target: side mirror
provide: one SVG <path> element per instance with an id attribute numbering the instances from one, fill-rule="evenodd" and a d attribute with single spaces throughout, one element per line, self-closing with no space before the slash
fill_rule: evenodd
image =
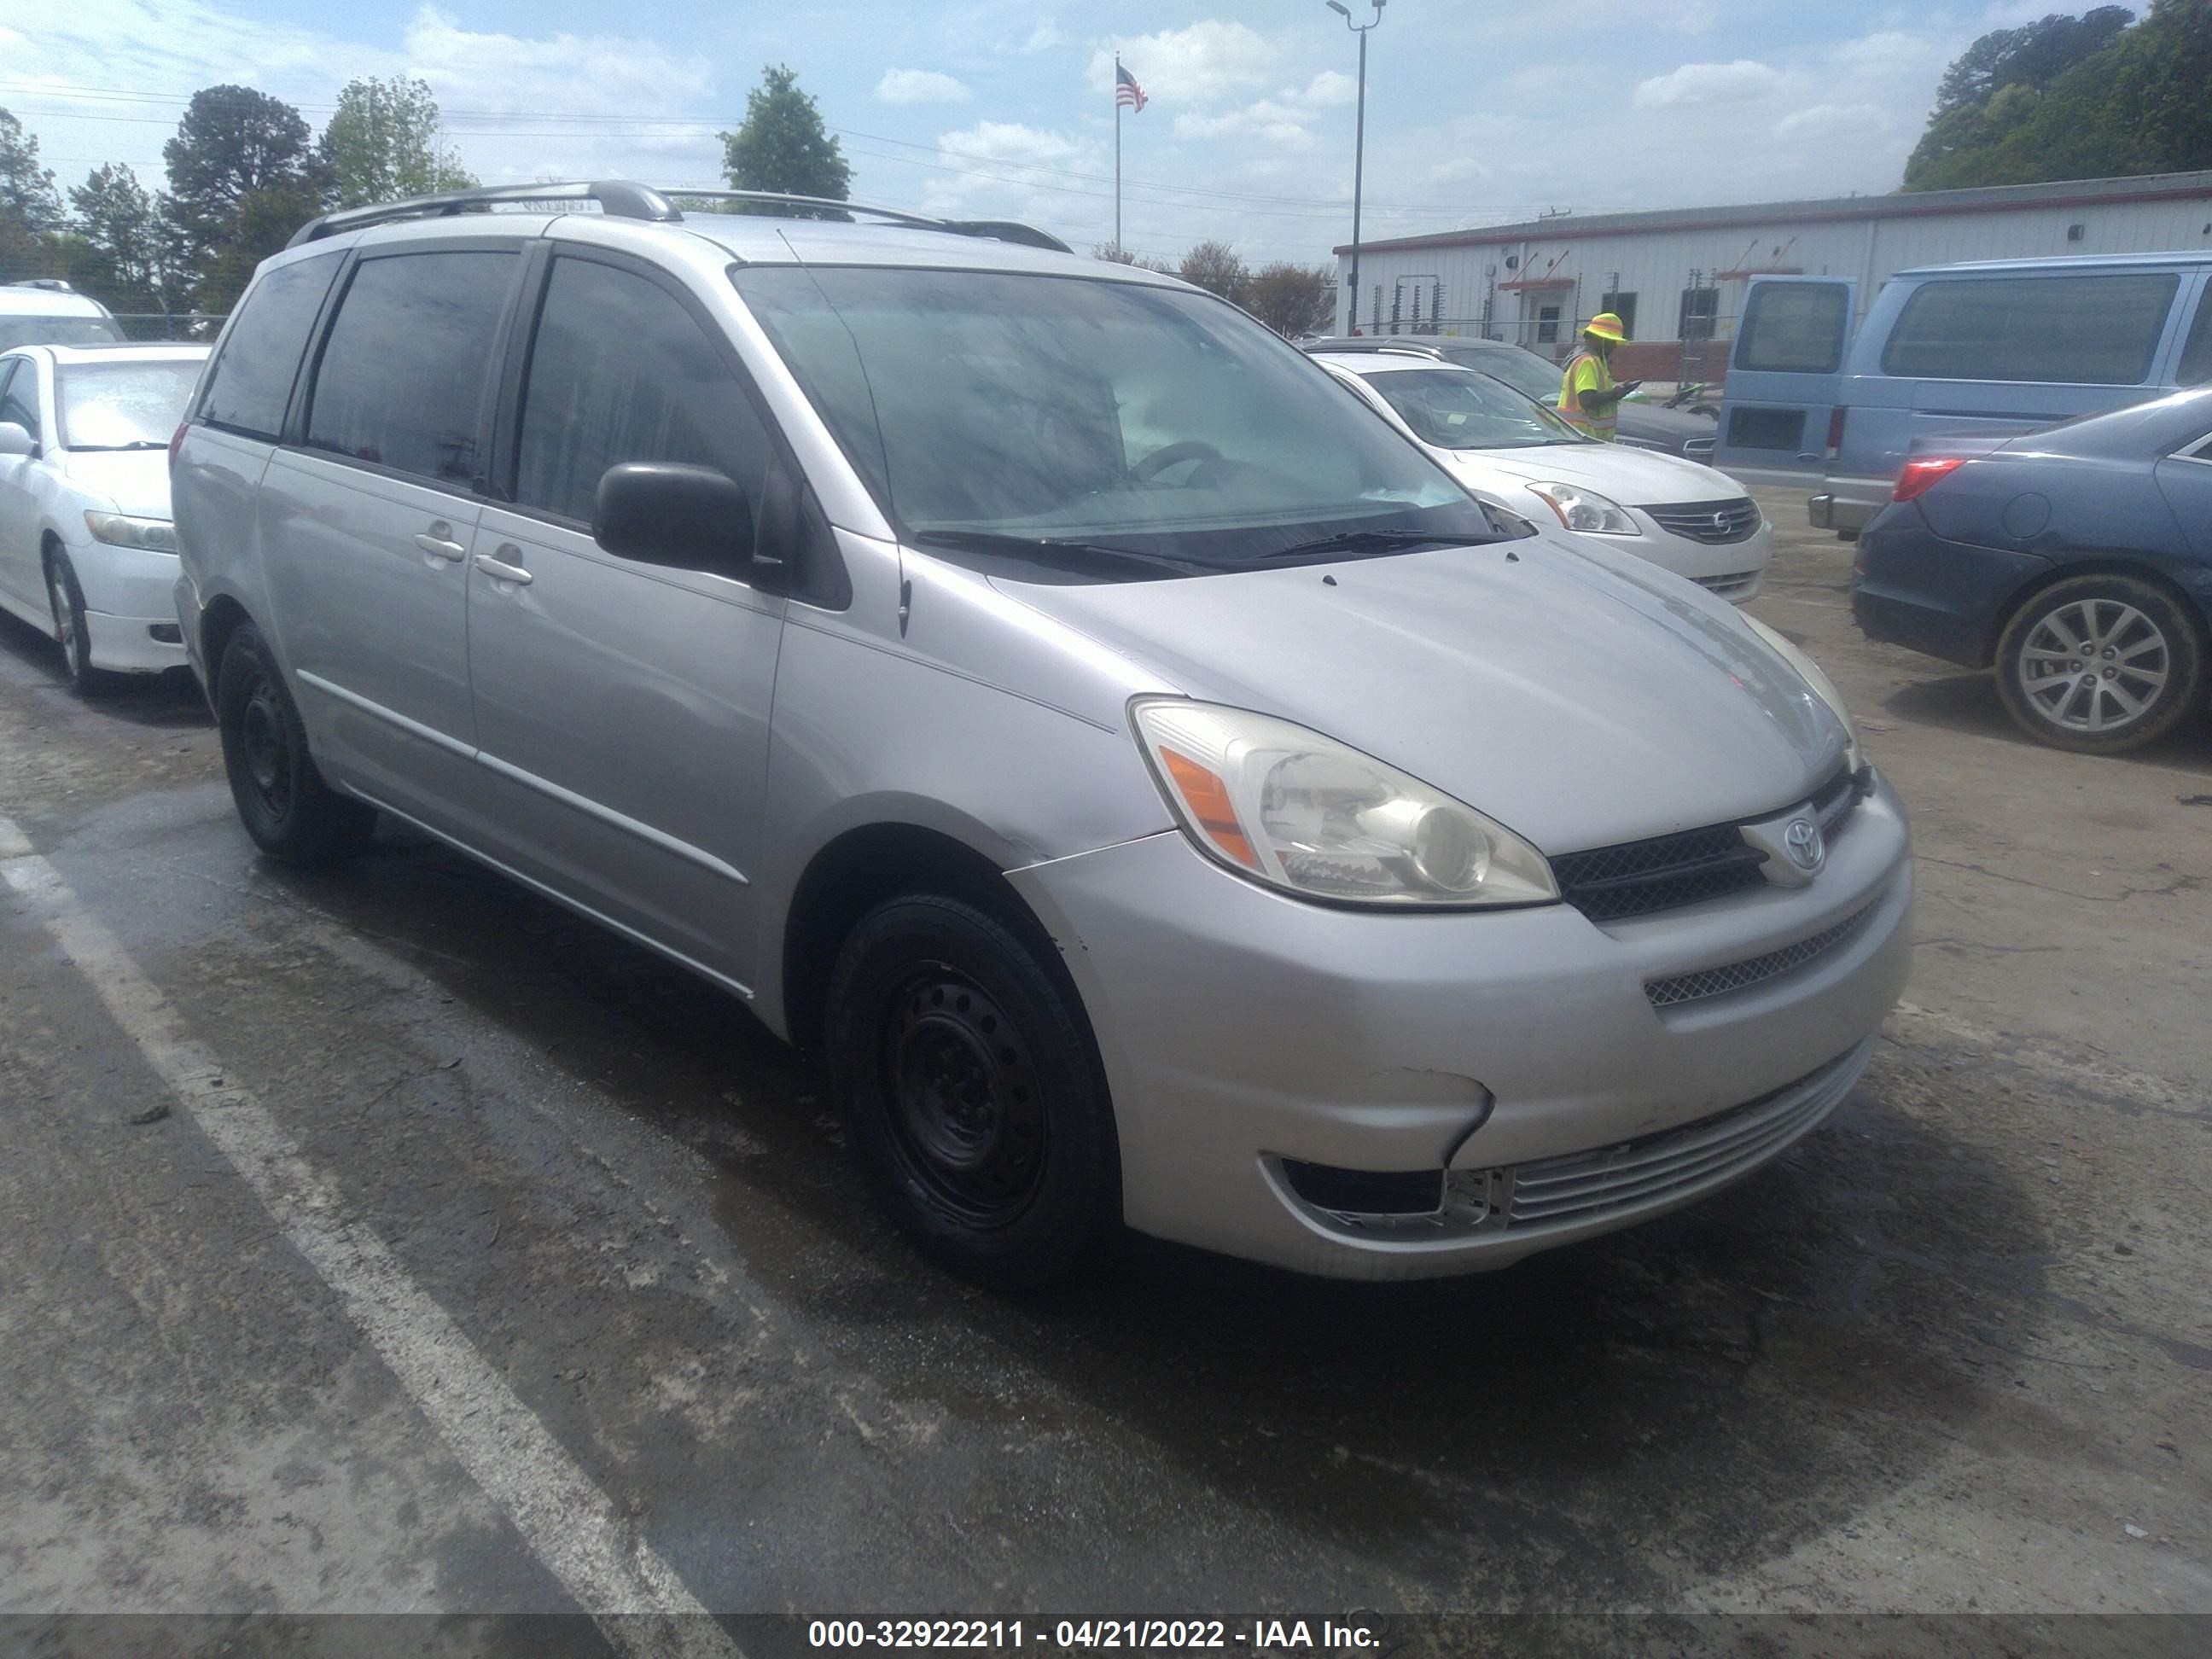
<path id="1" fill-rule="evenodd" d="M 24 427 L 14 422 L 0 422 L 0 457 L 37 457 L 40 447 Z"/>
<path id="2" fill-rule="evenodd" d="M 599 545 L 617 556 L 642 563 L 744 579 L 750 574 L 755 542 L 752 506 L 744 489 L 725 474 L 712 468 L 667 463 L 628 463 L 611 467 L 602 477 L 597 493 L 592 533 Z"/>

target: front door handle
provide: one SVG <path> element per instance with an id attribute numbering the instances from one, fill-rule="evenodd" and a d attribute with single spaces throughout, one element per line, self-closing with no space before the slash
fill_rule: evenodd
<path id="1" fill-rule="evenodd" d="M 507 563 L 504 559 L 479 553 L 476 556 L 475 563 L 478 571 L 497 581 L 520 586 L 530 584 L 534 579 L 531 572 L 518 563 Z M 520 550 L 512 544 L 501 544 L 497 550 L 498 555 L 511 555 L 517 558 L 520 557 Z"/>
<path id="2" fill-rule="evenodd" d="M 428 532 L 414 536 L 415 544 L 426 555 L 449 562 L 459 562 L 465 556 L 466 550 L 463 544 L 452 539 L 450 526 L 442 521 L 433 523 Z"/>

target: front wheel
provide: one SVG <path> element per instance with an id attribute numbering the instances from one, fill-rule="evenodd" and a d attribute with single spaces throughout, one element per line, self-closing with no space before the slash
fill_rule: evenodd
<path id="1" fill-rule="evenodd" d="M 928 1255 L 966 1277 L 1009 1288 L 1038 1285 L 1061 1273 L 1105 1238 L 1119 1220 L 1118 1155 L 1106 1085 L 1071 987 L 1008 927 L 975 906 L 942 896 L 911 895 L 880 905 L 860 922 L 843 948 L 831 980 L 825 1034 L 831 1080 L 857 1157 L 902 1231 Z"/>
<path id="2" fill-rule="evenodd" d="M 1999 642 L 1996 664 L 2000 696 L 2014 722 L 2041 742 L 2079 753 L 2117 753 L 2139 747 L 2165 734 L 2202 702 L 2204 655 L 2196 621 L 2165 590 L 2136 577 L 2094 574 L 2063 580 L 2033 596 L 2012 619 Z"/>
<path id="3" fill-rule="evenodd" d="M 82 697 L 98 696 L 114 689 L 118 677 L 94 666 L 91 661 L 89 630 L 83 592 L 67 555 L 57 548 L 49 552 L 46 562 L 47 588 L 56 639 L 62 651 L 65 675 L 72 690 Z"/>
<path id="4" fill-rule="evenodd" d="M 343 859 L 367 848 L 377 817 L 374 808 L 331 790 L 310 755 L 302 722 L 265 639 L 248 623 L 231 635 L 220 661 L 216 703 L 226 770 L 240 817 L 256 845 L 270 858 L 297 864 L 317 864 Z"/>

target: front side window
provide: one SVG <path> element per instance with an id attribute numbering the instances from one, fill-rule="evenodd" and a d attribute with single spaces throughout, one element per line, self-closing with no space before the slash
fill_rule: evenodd
<path id="1" fill-rule="evenodd" d="M 1243 314 L 1210 297 L 1115 280 L 962 270 L 749 266 L 732 275 L 738 289 L 879 501 L 910 536 L 985 534 L 1152 555 L 1221 568 L 1285 553 L 1320 537 L 1371 532 L 1470 542 L 1498 535 L 1481 509 L 1431 459 L 1349 404 L 1325 371 Z"/>
<path id="2" fill-rule="evenodd" d="M 1424 442 L 1454 450 L 1535 447 L 1586 442 L 1572 427 L 1525 396 L 1486 376 L 1462 369 L 1414 370 L 1382 372 L 1364 378 Z"/>
<path id="3" fill-rule="evenodd" d="M 10 366 L 15 372 L 5 378 L 4 386 L 0 386 L 0 422 L 12 422 L 23 428 L 35 442 L 40 440 L 41 430 L 39 411 L 37 367 L 28 360 L 18 359 Z"/>
<path id="4" fill-rule="evenodd" d="M 64 365 L 56 371 L 56 408 L 59 443 L 70 450 L 125 450 L 164 448 L 187 407 L 201 366 L 198 357 L 151 361 Z"/>
<path id="5" fill-rule="evenodd" d="M 762 501 L 771 447 L 768 431 L 714 343 L 673 295 L 641 276 L 591 260 L 563 258 L 555 261 L 537 329 L 522 404 L 515 495 L 518 503 L 583 523 L 591 521 L 599 482 L 611 466 L 630 462 L 674 462 L 715 467 L 742 485 L 756 505 Z"/>
<path id="6" fill-rule="evenodd" d="M 1840 283 L 1769 283 L 1758 285 L 1752 291 L 1733 365 L 1741 369 L 1767 372 L 1828 374 L 1840 368 L 1849 324 L 1849 290 Z"/>
<path id="7" fill-rule="evenodd" d="M 309 447 L 441 483 L 471 487 L 482 471 L 479 447 L 489 396 L 487 377 L 518 255 L 504 250 L 406 253 L 361 262 L 342 299 L 316 374 L 305 434 Z"/>
<path id="8" fill-rule="evenodd" d="M 244 434 L 273 441 L 279 434 L 310 331 L 342 260 L 334 253 L 289 264 L 270 271 L 249 291 L 209 371 L 198 414 L 210 423 Z"/>
<path id="9" fill-rule="evenodd" d="M 2148 379 L 2179 283 L 2172 274 L 2085 274 L 2049 276 L 1936 280 L 1924 283 L 1909 297 L 1883 352 L 1884 373 L 1904 377 L 2069 384 L 2137 385 Z"/>

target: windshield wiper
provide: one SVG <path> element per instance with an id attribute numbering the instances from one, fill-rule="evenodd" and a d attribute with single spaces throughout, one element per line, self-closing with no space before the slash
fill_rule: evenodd
<path id="1" fill-rule="evenodd" d="M 1296 544 L 1264 556 L 1270 559 L 1324 555 L 1335 552 L 1353 552 L 1405 547 L 1467 544 L 1473 539 L 1464 536 L 1406 530 L 1371 529 L 1345 532 Z"/>
<path id="2" fill-rule="evenodd" d="M 1221 568 L 1198 561 L 1112 547 L 1094 543 L 977 531 L 943 530 L 915 532 L 910 538 L 915 545 L 1025 558 L 1072 570 L 1094 571 L 1101 562 L 1112 562 L 1182 574 Z"/>

